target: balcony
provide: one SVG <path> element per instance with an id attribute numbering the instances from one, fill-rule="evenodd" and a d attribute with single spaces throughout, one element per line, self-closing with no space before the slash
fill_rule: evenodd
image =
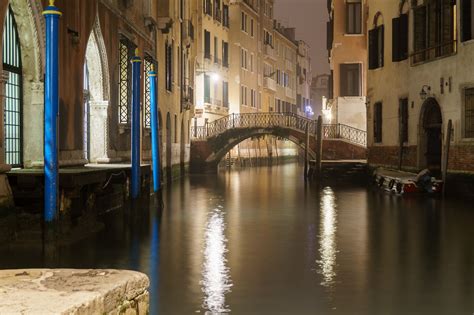
<path id="1" fill-rule="evenodd" d="M 215 56 L 214 57 L 214 64 L 219 65 L 223 64 L 222 63 L 221 59 Z"/>
<path id="2" fill-rule="evenodd" d="M 291 63 L 291 61 L 287 59 L 286 61 L 285 59 L 285 65 L 286 69 L 291 71 L 293 72 L 295 71 L 295 67 L 293 63 L 292 61 Z"/>
<path id="3" fill-rule="evenodd" d="M 285 89 L 285 93 L 286 97 L 294 99 L 296 98 L 296 94 L 295 90 L 289 87 L 286 87 Z"/>
<path id="4" fill-rule="evenodd" d="M 263 81 L 264 88 L 274 92 L 276 92 L 277 88 L 276 87 L 276 81 L 269 77 L 265 77 Z"/>
<path id="5" fill-rule="evenodd" d="M 214 14 L 214 19 L 219 22 L 222 23 L 222 11 L 218 8 L 216 7 Z"/>
<path id="6" fill-rule="evenodd" d="M 264 47 L 264 53 L 266 58 L 269 58 L 274 60 L 275 62 L 277 59 L 277 58 L 276 54 L 275 49 L 268 44 L 265 44 Z"/>

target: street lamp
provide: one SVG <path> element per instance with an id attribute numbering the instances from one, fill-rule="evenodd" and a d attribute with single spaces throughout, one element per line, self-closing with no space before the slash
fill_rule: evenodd
<path id="1" fill-rule="evenodd" d="M 423 85 L 421 90 L 420 92 L 420 96 L 421 100 L 425 101 L 427 97 L 431 92 L 431 87 L 427 85 Z"/>

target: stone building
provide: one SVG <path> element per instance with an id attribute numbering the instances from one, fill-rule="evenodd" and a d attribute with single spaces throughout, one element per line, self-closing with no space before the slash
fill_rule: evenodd
<path id="1" fill-rule="evenodd" d="M 471 1 L 431 0 L 420 1 L 382 1 L 368 0 L 369 12 L 367 21 L 369 50 L 368 96 L 370 100 L 368 124 L 369 163 L 374 166 L 383 165 L 411 170 L 418 170 L 428 167 L 436 173 L 441 169 L 447 144 L 446 140 L 448 120 L 452 120 L 453 136 L 450 144 L 448 164 L 448 174 L 470 174 L 474 172 L 472 164 L 474 157 L 474 80 L 471 61 L 474 54 L 473 37 L 473 7 Z"/>
<path id="2" fill-rule="evenodd" d="M 327 32 L 329 59 L 332 81 L 332 98 L 328 100 L 327 106 L 330 110 L 325 118 L 327 122 L 345 124 L 359 129 L 366 130 L 366 100 L 367 86 L 366 82 L 367 72 L 367 40 L 365 24 L 367 12 L 367 0 L 328 0 L 329 19 Z"/>
<path id="3" fill-rule="evenodd" d="M 212 121 L 230 114 L 229 86 L 230 49 L 229 38 L 230 17 L 229 14 L 229 1 L 225 0 L 206 0 L 197 2 L 196 46 L 197 50 L 196 63 L 196 101 L 195 116 L 197 119 L 197 125 L 201 126 L 205 124 L 205 121 Z"/>
<path id="4" fill-rule="evenodd" d="M 330 93 L 331 89 L 330 84 L 331 80 L 331 76 L 328 74 L 321 74 L 313 77 L 311 84 L 311 99 L 314 113 L 316 117 L 323 114 L 323 109 L 326 110 L 327 99 L 332 98 Z"/>
<path id="5" fill-rule="evenodd" d="M 194 100 L 192 96 L 194 60 L 191 44 L 185 37 L 186 24 L 182 15 L 191 16 L 192 8 L 188 7 L 188 1 L 172 1 L 160 2 L 149 0 L 70 0 L 55 2 L 62 14 L 59 24 L 59 72 L 60 78 L 59 99 L 59 155 L 60 167 L 83 166 L 88 163 L 128 163 L 130 159 L 131 58 L 137 47 L 139 55 L 143 60 L 141 92 L 142 120 L 141 136 L 142 158 L 145 163 L 150 160 L 150 112 L 149 83 L 145 74 L 154 64 L 160 74 L 159 84 L 160 129 L 163 147 L 163 165 L 171 175 L 171 165 L 184 167 L 189 159 L 189 128 Z M 12 0 L 0 2 L 0 26 L 3 48 L 0 52 L 1 92 L 0 102 L 4 117 L 0 122 L 1 135 L 3 139 L 0 154 L 0 169 L 5 172 L 12 168 L 39 168 L 43 166 L 43 141 L 45 29 L 42 11 L 49 1 L 29 0 Z M 7 184 L 6 177 L 2 176 L 2 184 Z"/>
<path id="6" fill-rule="evenodd" d="M 305 42 L 299 39 L 298 43 L 297 58 L 297 105 L 298 113 L 303 116 L 310 118 L 316 117 L 312 103 L 311 92 L 312 73 L 310 53 L 310 46 Z"/>
<path id="7" fill-rule="evenodd" d="M 162 134 L 161 139 L 162 149 L 161 160 L 168 180 L 184 173 L 189 161 L 190 128 L 194 114 L 194 96 L 196 59 L 196 34 L 193 26 L 197 24 L 198 17 L 195 13 L 198 9 L 198 2 L 181 0 L 169 0 L 165 1 L 150 1 L 157 4 L 157 31 L 156 42 L 157 46 L 158 70 L 159 123 Z"/>

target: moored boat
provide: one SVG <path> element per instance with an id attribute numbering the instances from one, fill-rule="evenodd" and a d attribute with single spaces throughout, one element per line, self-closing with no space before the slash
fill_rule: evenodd
<path id="1" fill-rule="evenodd" d="M 434 177 L 430 173 L 426 168 L 417 174 L 408 172 L 379 168 L 374 171 L 373 176 L 374 184 L 383 190 L 402 195 L 406 194 L 423 193 L 441 193 L 443 188 L 443 181 Z"/>

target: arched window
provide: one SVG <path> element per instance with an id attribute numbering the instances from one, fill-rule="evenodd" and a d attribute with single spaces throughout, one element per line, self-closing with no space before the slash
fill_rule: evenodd
<path id="1" fill-rule="evenodd" d="M 6 13 L 2 44 L 3 50 L 3 69 L 8 75 L 8 80 L 5 87 L 5 100 L 4 115 L 5 163 L 12 165 L 14 167 L 20 167 L 22 164 L 22 106 L 23 99 L 22 92 L 22 67 L 20 45 L 18 33 L 13 11 L 9 8 Z"/>
<path id="2" fill-rule="evenodd" d="M 373 29 L 369 31 L 369 69 L 375 69 L 383 67 L 384 63 L 384 31 L 383 18 L 381 13 L 378 11 L 374 18 Z"/>

